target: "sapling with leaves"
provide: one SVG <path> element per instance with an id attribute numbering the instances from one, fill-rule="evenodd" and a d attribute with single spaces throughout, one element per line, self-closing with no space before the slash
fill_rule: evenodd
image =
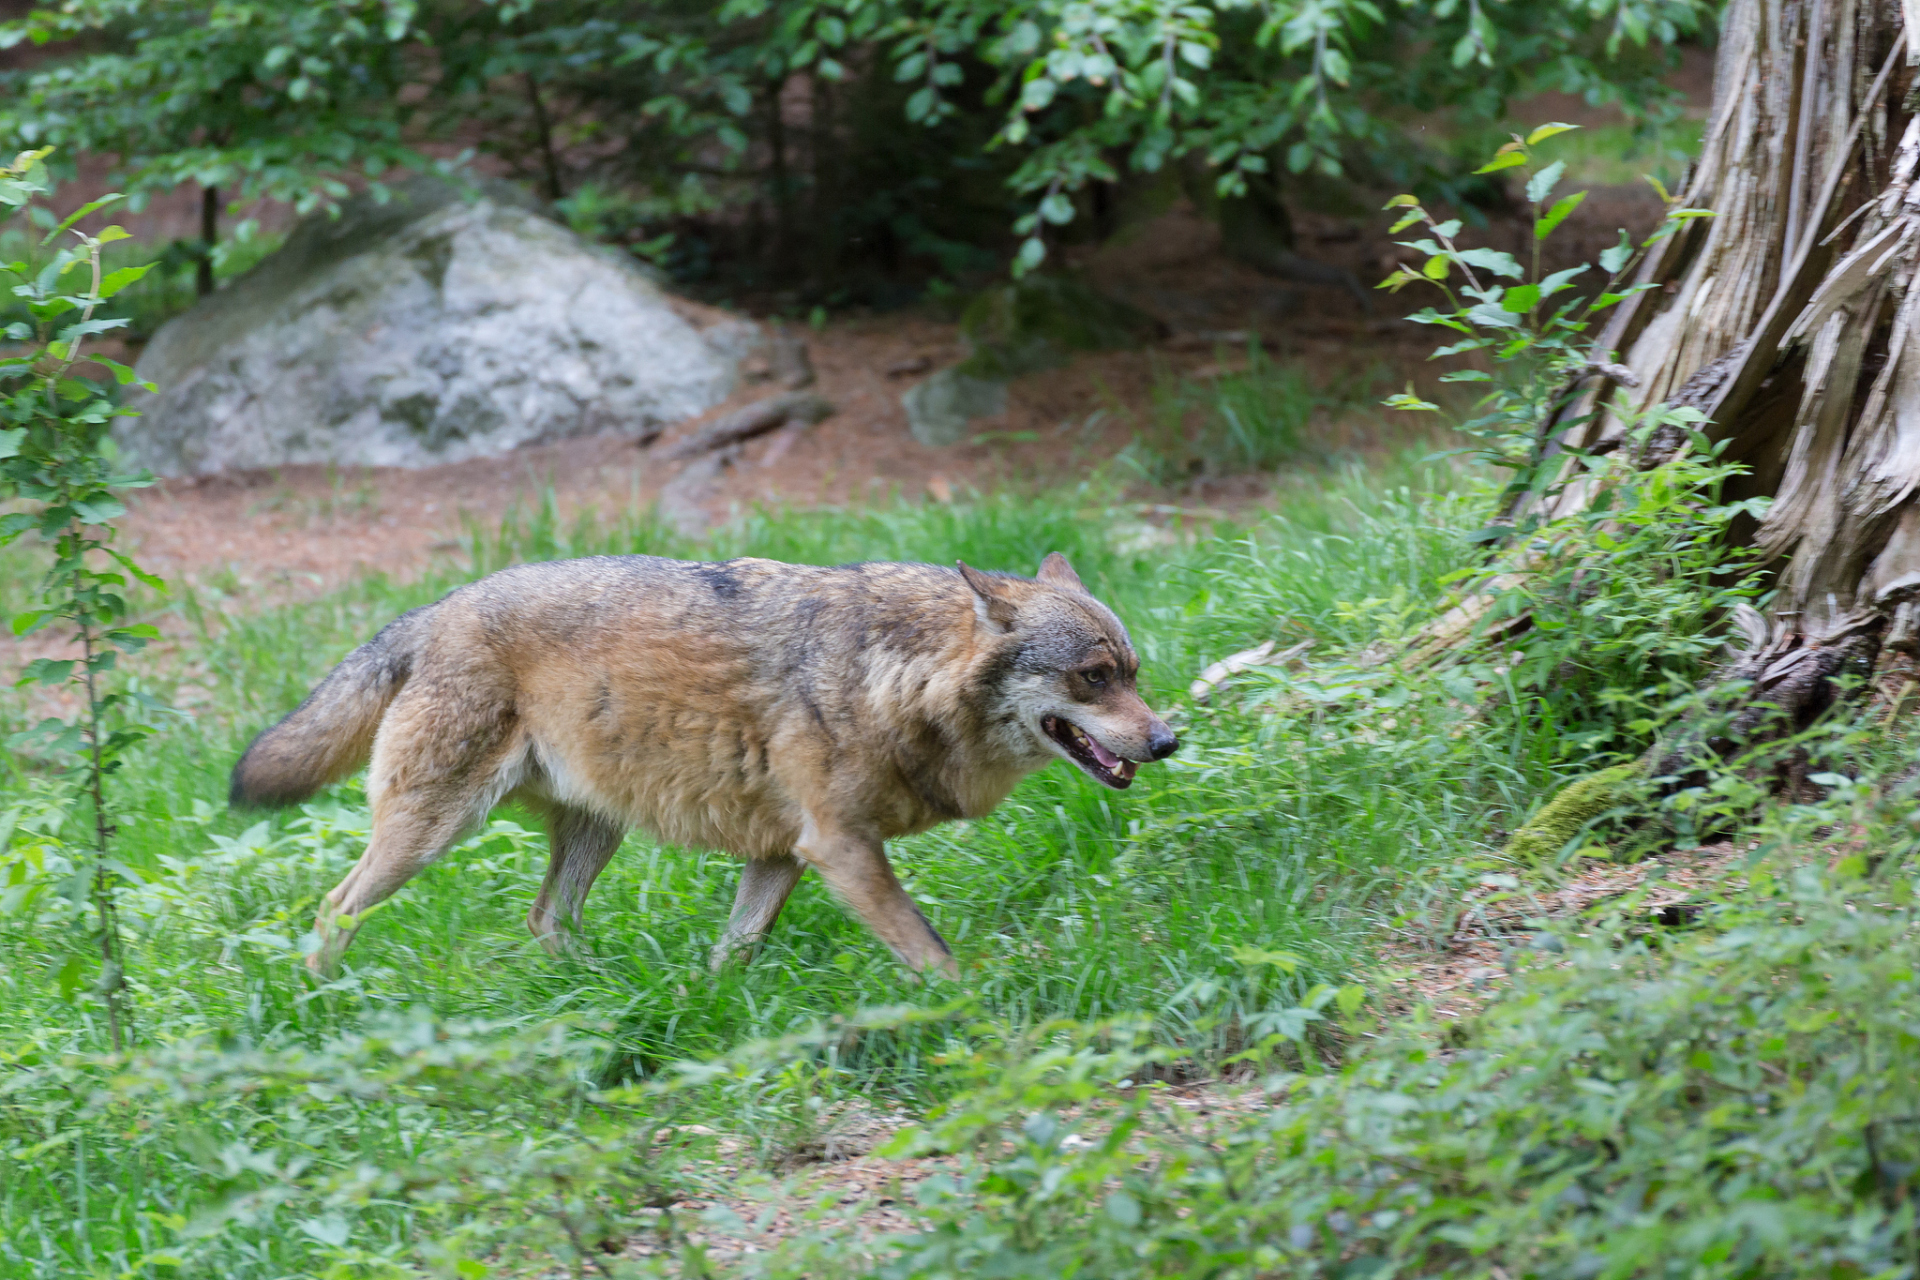
<path id="1" fill-rule="evenodd" d="M 0 271 L 33 319 L 10 323 L 3 335 L 12 348 L 0 357 L 0 495 L 25 504 L 0 516 L 0 547 L 35 532 L 54 552 L 38 605 L 11 618 L 14 635 L 68 628 L 75 657 L 41 657 L 29 663 L 17 684 L 46 686 L 73 694 L 79 710 L 72 718 L 50 717 L 7 740 L 7 746 L 68 760 L 69 807 L 91 830 L 90 866 L 76 869 L 71 894 L 94 911 L 91 943 L 100 960 L 94 993 L 104 1002 L 113 1049 L 123 1051 L 129 1030 L 114 891 L 125 870 L 115 860 L 106 781 L 124 764 L 128 750 L 152 731 L 144 716 L 152 704 L 138 693 L 104 688 L 120 654 L 137 652 L 159 633 L 150 625 L 130 621 L 129 578 L 161 591 L 165 585 L 114 547 L 114 521 L 126 512 L 116 492 L 153 483 L 150 474 L 122 471 L 107 433 L 115 417 L 128 413 L 95 368 L 123 387 L 135 380 L 132 369 L 96 353 L 83 354 L 85 340 L 125 323 L 99 314 L 103 303 L 145 273 L 145 266 L 103 272 L 102 247 L 127 235 L 117 226 L 90 233 L 78 225 L 119 197 L 107 195 L 52 223 L 33 257 L 0 264 Z M 51 192 L 43 150 L 23 152 L 0 171 L 0 223 L 44 209 Z M 58 973 L 64 995 L 73 995 L 87 967 L 77 952 Z"/>
<path id="2" fill-rule="evenodd" d="M 1623 229 L 1617 244 L 1598 255 L 1605 282 L 1590 293 L 1580 289 L 1593 265 L 1585 263 L 1542 275 L 1541 248 L 1585 198 L 1584 191 L 1553 198 L 1567 167 L 1560 160 L 1536 168 L 1538 145 L 1577 126 L 1549 122 L 1505 143 L 1478 174 L 1520 169 L 1526 177 L 1525 197 L 1532 211 L 1531 262 L 1527 265 L 1500 249 L 1460 247 L 1461 219 L 1438 220 L 1413 194 L 1396 195 L 1385 207 L 1404 211 L 1391 230 L 1395 235 L 1421 223 L 1430 235 L 1398 244 L 1425 257 L 1422 267 L 1400 266 L 1377 287 L 1396 292 L 1412 284 L 1429 284 L 1444 293 L 1447 306 L 1422 308 L 1409 319 L 1454 330 L 1461 339 L 1434 352 L 1434 359 L 1483 351 L 1492 355 L 1494 370 L 1464 369 L 1443 375 L 1442 382 L 1489 383 L 1476 414 L 1458 427 L 1480 441 L 1479 458 L 1512 473 L 1499 505 L 1503 515 L 1567 474 L 1555 451 L 1555 438 L 1575 422 L 1567 416 L 1587 381 L 1601 375 L 1632 386 L 1632 376 L 1596 349 L 1590 330 L 1606 311 L 1652 285 L 1627 283 L 1648 250 L 1696 219 L 1713 216 L 1710 210 L 1683 207 L 1654 177 L 1647 179 L 1662 198 L 1666 214 L 1652 234 L 1637 242 Z M 1408 390 L 1384 401 L 1391 408 L 1423 412 L 1438 408 Z M 1512 531 L 1499 523 L 1482 532 L 1483 541 L 1504 541 Z"/>
<path id="3" fill-rule="evenodd" d="M 1422 267 L 1399 266 L 1380 286 L 1395 291 L 1419 282 L 1441 291 L 1447 305 L 1422 309 L 1410 318 L 1451 330 L 1459 339 L 1435 352 L 1435 358 L 1485 352 L 1491 366 L 1449 372 L 1442 381 L 1486 385 L 1461 430 L 1478 441 L 1474 454 L 1507 476 L 1487 525 L 1469 536 L 1493 554 L 1440 580 L 1464 585 L 1463 597 L 1412 644 L 1414 659 L 1467 657 L 1469 641 L 1497 641 L 1499 655 L 1486 677 L 1561 726 L 1563 747 L 1574 755 L 1635 755 L 1684 705 L 1695 684 L 1714 665 L 1722 620 L 1762 594 L 1757 561 L 1728 536 L 1736 520 L 1764 516 L 1766 499 L 1723 500 L 1725 484 L 1744 470 L 1702 432 L 1704 416 L 1690 407 L 1657 403 L 1633 406 L 1623 394 L 1604 406 L 1586 391 L 1595 380 L 1636 385 L 1591 336 L 1599 317 L 1651 285 L 1631 283 L 1646 252 L 1710 210 L 1685 207 L 1654 180 L 1666 208 L 1659 226 L 1643 239 L 1626 234 L 1600 255 L 1598 288 L 1589 263 L 1544 273 L 1540 249 L 1586 196 L 1584 192 L 1556 195 L 1564 163 L 1537 164 L 1537 146 L 1575 126 L 1548 123 L 1505 144 L 1479 172 L 1522 171 L 1533 217 L 1530 262 L 1488 247 L 1462 247 L 1460 219 L 1440 220 L 1409 194 L 1386 205 L 1401 212 L 1394 233 L 1422 224 L 1429 235 L 1401 244 L 1426 258 Z M 1590 450 L 1565 443 L 1572 429 L 1603 408 L 1624 425 L 1620 435 Z M 1424 412 L 1438 409 L 1409 389 L 1386 400 L 1388 407 Z"/>

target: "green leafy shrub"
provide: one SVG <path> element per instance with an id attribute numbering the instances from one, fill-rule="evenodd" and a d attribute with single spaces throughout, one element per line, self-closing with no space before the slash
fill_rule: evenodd
<path id="1" fill-rule="evenodd" d="M 1669 200 L 1661 226 L 1637 243 L 1626 234 L 1599 258 L 1604 281 L 1590 294 L 1580 288 L 1593 263 L 1542 274 L 1539 248 L 1585 198 L 1585 191 L 1554 197 L 1566 162 L 1539 163 L 1536 147 L 1574 128 L 1550 123 L 1505 143 L 1480 173 L 1519 172 L 1534 214 L 1531 263 L 1500 250 L 1460 246 L 1461 220 L 1439 220 L 1412 195 L 1396 196 L 1386 207 L 1401 210 L 1394 232 L 1421 225 L 1429 236 L 1403 244 L 1425 257 L 1423 268 L 1399 267 L 1380 287 L 1398 290 L 1417 283 L 1441 290 L 1447 305 L 1422 309 L 1411 318 L 1461 335 L 1434 357 L 1480 356 L 1493 367 L 1457 369 L 1441 381 L 1484 385 L 1475 413 L 1458 427 L 1476 442 L 1475 455 L 1505 475 L 1486 526 L 1473 536 L 1490 552 L 1487 561 L 1455 570 L 1442 581 L 1467 584 L 1450 632 L 1476 636 L 1504 654 L 1487 668 L 1517 708 L 1560 724 L 1569 755 L 1638 751 L 1712 666 L 1724 617 L 1763 591 L 1758 558 L 1733 544 L 1735 522 L 1764 515 L 1766 499 L 1722 502 L 1723 487 L 1744 471 L 1700 432 L 1698 411 L 1661 404 L 1633 407 L 1624 391 L 1603 407 L 1594 389 L 1602 379 L 1633 381 L 1596 346 L 1592 330 L 1607 310 L 1648 286 L 1626 283 L 1646 250 L 1708 212 Z M 1581 448 L 1570 442 L 1605 411 L 1616 424 L 1606 438 Z M 1410 389 L 1385 401 L 1402 410 L 1435 411 Z"/>
<path id="2" fill-rule="evenodd" d="M 1736 521 L 1765 514 L 1766 498 L 1722 501 L 1722 488 L 1746 468 L 1719 460 L 1725 446 L 1708 443 L 1692 410 L 1655 409 L 1630 426 L 1623 446 L 1582 468 L 1587 497 L 1566 514 L 1539 522 L 1525 542 L 1495 561 L 1492 579 L 1482 567 L 1457 570 L 1442 581 L 1470 583 L 1486 605 L 1480 630 L 1509 657 L 1500 677 L 1515 702 L 1559 723 L 1572 752 L 1639 754 L 1661 727 L 1678 715 L 1722 658 L 1726 620 L 1734 608 L 1761 600 L 1766 584 L 1759 556 L 1733 539 Z M 1657 466 L 1646 467 L 1639 453 L 1657 431 L 1683 429 L 1691 449 Z"/>

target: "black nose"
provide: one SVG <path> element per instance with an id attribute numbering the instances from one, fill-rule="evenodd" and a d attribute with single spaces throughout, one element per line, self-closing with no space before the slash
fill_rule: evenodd
<path id="1" fill-rule="evenodd" d="M 1165 725 L 1159 725 L 1150 733 L 1148 741 L 1148 751 L 1153 760 L 1161 760 L 1175 753 L 1179 745 L 1178 737 Z"/>

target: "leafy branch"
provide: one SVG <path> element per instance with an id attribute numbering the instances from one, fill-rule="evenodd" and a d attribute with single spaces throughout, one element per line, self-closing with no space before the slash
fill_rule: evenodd
<path id="1" fill-rule="evenodd" d="M 1408 318 L 1454 331 L 1461 339 L 1434 352 L 1432 359 L 1488 351 L 1495 369 L 1461 369 L 1442 375 L 1441 382 L 1490 384 L 1477 404 L 1478 414 L 1459 427 L 1482 442 L 1476 454 L 1490 465 L 1513 472 L 1500 503 L 1503 512 L 1512 511 L 1524 497 L 1552 484 L 1559 468 L 1548 466 L 1553 440 L 1589 419 L 1566 415 L 1590 380 L 1602 376 L 1626 386 L 1636 385 L 1632 374 L 1597 351 L 1590 331 L 1603 313 L 1654 284 L 1628 284 L 1648 251 L 1693 220 L 1714 216 L 1711 210 L 1684 207 L 1656 179 L 1648 178 L 1666 205 L 1660 226 L 1638 243 L 1626 232 L 1597 258 L 1606 280 L 1596 292 L 1580 293 L 1575 282 L 1594 267 L 1588 262 L 1542 275 L 1541 247 L 1586 197 L 1585 191 L 1552 198 L 1567 166 L 1560 160 L 1535 169 L 1535 147 L 1578 126 L 1550 122 L 1509 140 L 1476 173 L 1490 174 L 1518 168 L 1526 175 L 1526 199 L 1532 211 L 1531 263 L 1525 267 L 1510 253 L 1486 247 L 1464 248 L 1458 242 L 1460 219 L 1439 220 L 1412 194 L 1397 195 L 1384 207 L 1404 211 L 1391 230 L 1394 235 L 1422 223 L 1428 237 L 1396 242 L 1426 259 L 1418 268 L 1402 264 L 1377 287 L 1395 292 L 1414 284 L 1434 286 L 1445 296 L 1446 307 L 1425 307 Z M 1410 411 L 1438 410 L 1409 389 L 1385 400 L 1386 407 Z M 1489 527 L 1482 541 L 1507 536 L 1503 527 Z"/>
<path id="2" fill-rule="evenodd" d="M 13 616 L 15 636 L 68 626 L 78 658 L 37 658 L 27 664 L 16 686 L 65 687 L 78 697 L 80 713 L 71 718 L 49 717 L 6 743 L 69 759 L 67 805 L 88 820 L 92 833 L 91 864 L 75 875 L 75 892 L 96 911 L 91 941 L 101 964 L 94 992 L 105 1004 L 112 1047 L 121 1053 L 130 1032 L 115 891 L 126 870 L 113 856 L 107 782 L 133 746 L 153 731 L 139 712 L 153 705 L 141 694 L 103 689 L 121 653 L 136 653 L 159 634 L 153 626 L 129 621 L 128 578 L 160 591 L 165 584 L 113 546 L 113 522 L 127 511 L 116 492 L 153 483 L 149 473 L 120 474 L 108 433 L 114 418 L 133 412 L 117 403 L 112 388 L 80 372 L 85 340 L 124 323 L 98 314 L 103 303 L 146 273 L 144 265 L 103 273 L 102 248 L 128 234 L 116 226 L 91 234 L 77 225 L 121 197 L 112 194 L 83 206 L 55 224 L 36 247 L 51 256 L 0 263 L 32 319 L 10 324 L 0 336 L 21 346 L 0 358 L 0 495 L 24 500 L 27 507 L 0 515 L 0 546 L 11 545 L 31 531 L 52 546 L 53 561 L 42 582 L 40 606 Z M 0 171 L 0 221 L 29 210 L 52 192 L 43 150 L 23 152 Z M 135 381 L 132 369 L 94 352 L 84 362 L 106 370 L 119 387 Z M 57 975 L 63 994 L 71 997 L 85 968 L 77 953 Z"/>

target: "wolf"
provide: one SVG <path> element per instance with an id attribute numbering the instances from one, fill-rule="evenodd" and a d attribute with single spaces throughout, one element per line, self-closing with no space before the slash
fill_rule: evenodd
<path id="1" fill-rule="evenodd" d="M 913 563 L 801 566 L 760 559 L 694 562 L 644 556 L 598 557 L 509 567 L 401 616 L 347 656 L 291 714 L 256 737 L 232 770 L 234 806 L 294 805 L 367 764 L 373 831 L 363 857 L 321 905 L 309 968 L 332 973 L 364 914 L 479 825 L 497 802 L 516 799 L 544 816 L 551 861 L 526 923 L 549 951 L 567 946 L 591 886 L 632 827 L 667 842 L 728 852 L 745 861 L 730 919 L 709 960 L 716 969 L 757 947 L 809 866 L 910 970 L 958 976 L 949 947 L 902 887 L 883 845 L 950 820 L 988 815 L 1024 776 L 1062 758 L 1108 788 L 1127 789 L 1139 764 L 1169 757 L 1179 740 L 1137 691 L 1138 658 L 1123 623 L 1088 592 L 1066 558 L 1049 553 L 1034 577 Z"/>

